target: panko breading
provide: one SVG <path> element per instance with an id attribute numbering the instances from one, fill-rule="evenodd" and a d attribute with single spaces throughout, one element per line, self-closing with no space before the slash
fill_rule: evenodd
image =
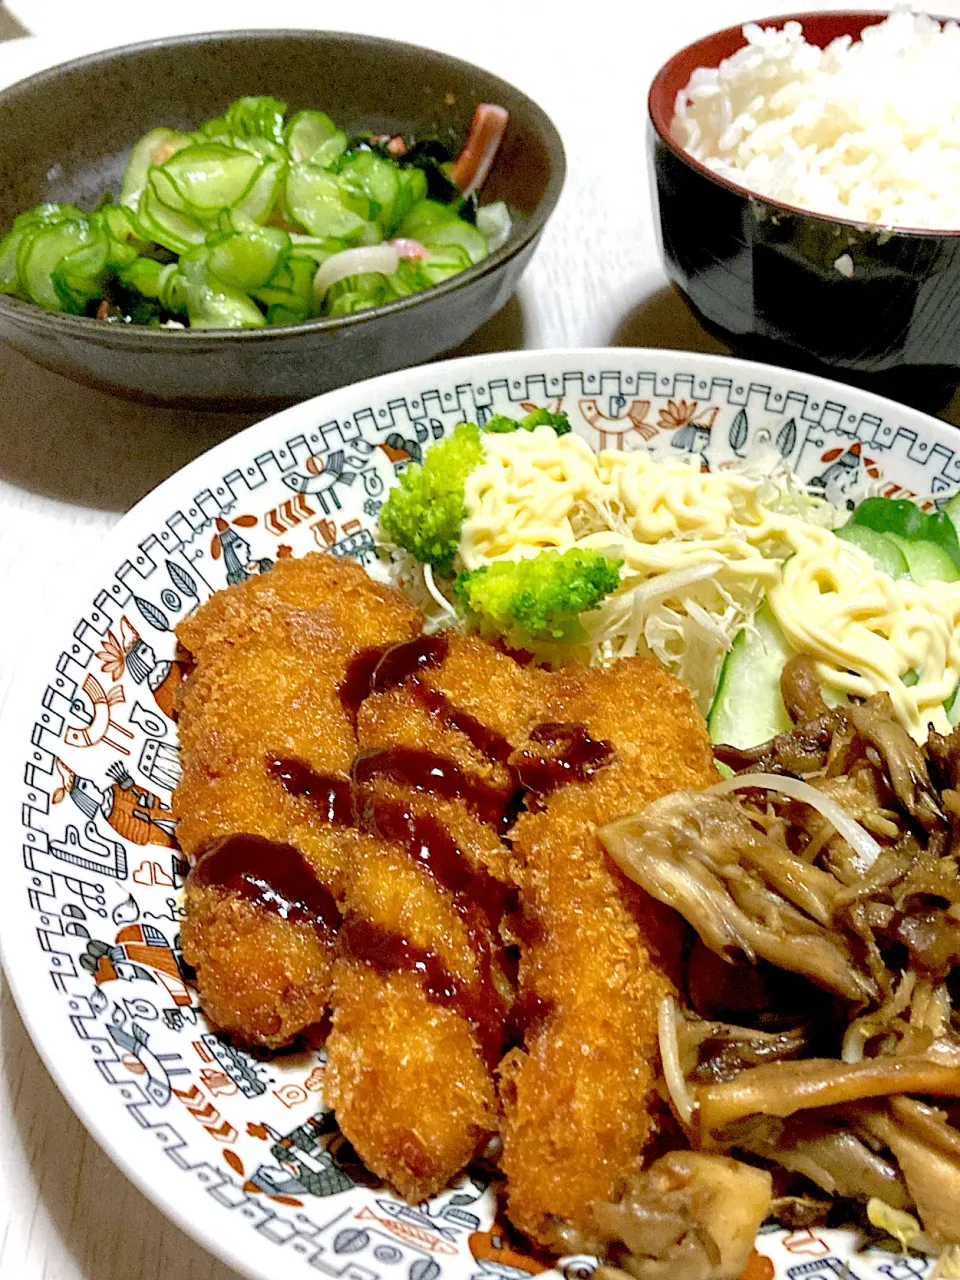
<path id="1" fill-rule="evenodd" d="M 343 868 L 365 837 L 323 823 L 309 800 L 290 795 L 267 768 L 270 758 L 302 760 L 321 773 L 347 778 L 356 749 L 355 727 L 338 694 L 338 686 L 357 651 L 402 641 L 420 632 L 421 616 L 400 593 L 374 582 L 358 564 L 318 553 L 280 560 L 270 572 L 215 594 L 177 630 L 195 665 L 178 696 L 182 777 L 172 799 L 180 845 L 191 860 L 221 838 L 244 834 L 295 846 L 335 897 L 342 891 Z M 188 880 L 181 937 L 185 960 L 196 968 L 202 1002 L 214 1024 L 248 1042 L 277 1047 L 323 1016 L 329 996 L 333 954 L 333 935 L 262 912 L 230 892 Z"/>
<path id="2" fill-rule="evenodd" d="M 183 848 L 202 868 L 187 880 L 184 957 L 197 968 L 202 1002 L 214 1024 L 247 1042 L 279 1046 L 332 1011 L 323 1098 L 364 1163 L 414 1203 L 442 1189 L 500 1130 L 511 1220 L 538 1243 L 559 1250 L 558 1224 L 586 1225 L 590 1203 L 613 1196 L 617 1183 L 640 1169 L 653 1117 L 657 1008 L 683 935 L 673 918 L 620 876 L 596 840 L 598 826 L 676 788 L 705 786 L 716 778 L 705 726 L 686 690 L 651 661 L 629 658 L 604 671 L 575 666 L 552 672 L 523 664 L 476 636 L 445 632 L 399 651 L 396 682 L 355 659 L 420 637 L 422 618 L 401 595 L 374 583 L 357 565 L 317 555 L 281 561 L 269 573 L 213 596 L 178 632 L 196 664 L 179 697 L 183 776 L 173 801 Z M 284 859 L 331 895 L 332 924 L 304 913 L 307 891 L 289 916 L 269 912 L 201 871 L 223 852 L 225 839 Z M 530 756 L 550 756 L 579 725 L 593 740 L 592 777 L 563 785 L 511 824 Z M 504 949 L 520 942 L 519 991 L 515 991 Z M 363 670 L 353 708 L 340 696 L 345 676 Z M 525 1022 L 524 1046 L 501 1054 Z M 403 666 L 426 645 L 431 657 Z"/>
<path id="3" fill-rule="evenodd" d="M 604 670 L 571 665 L 550 678 L 549 720 L 584 724 L 593 738 L 610 741 L 617 755 L 585 784 L 571 784 L 552 794 L 543 812 L 522 814 L 511 835 L 523 910 L 519 1005 L 537 1010 L 523 1045 L 506 1056 L 500 1070 L 503 1148 L 501 1164 L 507 1179 L 508 1214 L 515 1225 L 540 1244 L 559 1250 L 558 1223 L 584 1227 L 591 1202 L 613 1198 L 618 1183 L 640 1170 L 651 1125 L 651 1097 L 657 1061 L 657 1005 L 670 986 L 661 966 L 671 966 L 665 947 L 683 938 L 678 927 L 663 929 L 664 912 L 620 875 L 596 839 L 598 826 L 679 787 L 704 787 L 717 778 L 705 725 L 687 689 L 652 661 L 633 657 Z"/>
<path id="4" fill-rule="evenodd" d="M 462 798 L 437 796 L 411 787 L 400 768 L 400 781 L 374 777 L 360 786 L 361 802 L 385 801 L 448 832 L 465 866 L 454 869 L 471 887 L 459 895 L 443 882 L 443 870 L 389 846 L 359 864 L 349 890 L 345 933 L 349 932 L 350 914 L 437 956 L 447 971 L 486 1001 L 495 1058 L 488 1061 L 484 1040 L 459 1009 L 438 1005 L 411 972 L 379 972 L 344 955 L 335 965 L 333 1029 L 327 1043 L 328 1061 L 324 1094 L 345 1134 L 366 1163 L 414 1203 L 441 1189 L 480 1149 L 497 1127 L 497 1106 L 493 1070 L 502 1045 L 511 994 L 499 953 L 498 919 L 486 920 L 478 909 L 464 915 L 465 898 L 484 885 L 499 914 L 509 884 L 507 851 L 494 824 Z M 458 713 L 466 712 L 511 746 L 522 742 L 536 718 L 540 673 L 523 671 L 512 659 L 476 638 L 449 634 L 445 661 L 417 677 L 432 689 L 444 693 Z M 398 761 L 405 768 L 424 751 L 453 762 L 472 781 L 505 804 L 512 791 L 512 777 L 464 734 L 425 707 L 410 684 L 370 695 L 358 711 L 359 765 L 394 747 L 409 750 Z"/>

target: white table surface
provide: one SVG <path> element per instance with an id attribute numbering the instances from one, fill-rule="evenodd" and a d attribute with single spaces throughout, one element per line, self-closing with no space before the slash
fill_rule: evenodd
<path id="1" fill-rule="evenodd" d="M 527 91 L 550 113 L 567 145 L 568 177 L 564 195 L 515 298 L 459 352 L 572 345 L 643 345 L 721 351 L 667 286 L 654 237 L 645 152 L 645 98 L 650 79 L 671 52 L 701 34 L 755 16 L 741 0 L 552 0 L 370 0 L 334 5 L 313 0 L 161 0 L 143 5 L 126 0 L 10 0 L 0 18 L 0 34 L 30 33 L 0 44 L 0 86 L 83 52 L 167 34 L 238 27 L 342 27 L 426 44 L 484 65 Z M 148 410 L 73 385 L 0 346 L 0 615 L 14 623 L 0 628 L 0 701 L 32 636 L 15 624 L 18 603 L 30 598 L 35 628 L 58 618 L 58 583 L 71 583 L 106 532 L 132 504 L 181 465 L 257 417 Z M 226 1280 L 235 1275 L 171 1225 L 112 1165 L 71 1113 L 35 1053 L 4 985 L 0 1007 L 0 1280 Z M 755 9 L 769 15 L 798 9 L 796 0 L 770 0 Z M 960 0 L 936 0 L 935 11 L 960 17 Z M 847 0 L 830 8 L 876 8 L 876 3 Z"/>

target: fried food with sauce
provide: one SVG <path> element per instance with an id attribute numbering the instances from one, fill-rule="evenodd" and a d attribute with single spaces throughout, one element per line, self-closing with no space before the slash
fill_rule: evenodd
<path id="1" fill-rule="evenodd" d="M 178 694 L 182 776 L 172 798 L 180 844 L 191 862 L 222 838 L 243 834 L 295 846 L 336 898 L 342 889 L 343 869 L 365 837 L 321 822 L 310 800 L 290 795 L 267 769 L 272 758 L 301 759 L 320 773 L 346 778 L 357 749 L 355 727 L 336 690 L 357 652 L 406 640 L 420 632 L 422 617 L 401 593 L 374 582 L 358 564 L 316 552 L 300 558 L 281 558 L 269 572 L 218 592 L 178 627 L 178 638 L 193 657 L 194 668 Z M 261 911 L 231 891 L 195 884 L 189 877 L 185 894 L 186 918 L 180 931 L 185 959 L 196 968 L 202 1003 L 214 1024 L 245 1042 L 276 1047 L 324 1016 L 329 996 L 334 938 L 310 924 L 295 923 Z"/>
<path id="2" fill-rule="evenodd" d="M 652 1098 L 657 1061 L 657 1007 L 678 957 L 683 928 L 620 874 L 597 841 L 597 827 L 679 787 L 700 788 L 718 780 L 705 724 L 687 688 L 652 661 L 631 657 L 604 670 L 572 665 L 550 676 L 548 720 L 584 724 L 593 738 L 610 741 L 617 756 L 585 783 L 572 783 L 552 793 L 543 811 L 521 814 L 511 834 L 523 910 L 518 1000 L 537 1009 L 522 1047 L 507 1053 L 500 1070 L 503 1150 L 501 1165 L 507 1179 L 508 1213 L 513 1224 L 538 1243 L 561 1252 L 563 1223 L 584 1228 L 591 1202 L 613 1199 L 617 1185 L 642 1169 L 644 1145 L 651 1133 Z"/>
<path id="3" fill-rule="evenodd" d="M 410 683 L 370 695 L 360 708 L 357 724 L 361 754 L 400 748 L 405 780 L 376 777 L 360 784 L 366 802 L 399 803 L 405 811 L 447 831 L 466 868 L 455 859 L 451 869 L 435 863 L 435 876 L 406 849 L 385 848 L 361 862 L 347 896 L 347 919 L 340 937 L 348 936 L 351 914 L 438 956 L 445 971 L 477 993 L 490 1021 L 480 1033 L 460 1009 L 432 1000 L 421 979 L 406 971 L 381 972 L 344 954 L 335 967 L 333 1029 L 328 1039 L 325 1101 L 336 1110 L 339 1126 L 366 1163 L 414 1203 L 440 1190 L 483 1147 L 498 1125 L 494 1070 L 505 1036 L 505 1020 L 512 994 L 502 966 L 498 921 L 509 882 L 508 851 L 499 836 L 496 815 L 457 797 L 445 797 L 409 786 L 409 764 L 426 751 L 431 761 L 448 760 L 488 797 L 506 803 L 514 787 L 509 772 L 461 731 L 426 709 Z M 504 740 L 505 754 L 524 739 L 539 717 L 544 674 L 527 669 L 476 637 L 450 634 L 443 664 L 417 674 L 422 683 L 446 695 L 449 707 L 467 714 Z M 488 919 L 478 907 L 464 913 L 465 899 L 489 900 Z M 451 890 L 451 875 L 470 882 L 462 896 Z"/>

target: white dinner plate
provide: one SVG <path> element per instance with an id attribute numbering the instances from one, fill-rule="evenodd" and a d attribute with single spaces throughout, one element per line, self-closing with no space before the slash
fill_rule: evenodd
<path id="1" fill-rule="evenodd" d="M 212 1035 L 181 969 L 178 939 L 182 874 L 168 807 L 178 773 L 176 731 L 170 717 L 175 625 L 213 591 L 269 569 L 285 545 L 297 555 L 318 549 L 373 565 L 377 512 L 398 471 L 459 422 L 546 405 L 567 412 L 575 429 L 597 447 L 634 448 L 652 444 L 697 453 L 710 469 L 732 464 L 763 443 L 774 445 L 797 473 L 842 506 L 867 477 L 887 493 L 938 498 L 960 486 L 959 439 L 952 428 L 907 408 L 823 379 L 732 359 L 659 350 L 519 351 L 462 359 L 391 374 L 316 398 L 251 427 L 185 467 L 138 504 L 107 537 L 100 560 L 80 585 L 38 578 L 35 591 L 71 599 L 50 635 L 34 632 L 30 599 L 6 601 L 6 624 L 18 632 L 23 659 L 3 726 L 2 783 L 9 876 L 0 903 L 2 956 L 17 1004 L 38 1050 L 73 1108 L 108 1154 L 161 1209 L 212 1252 L 248 1277 L 296 1280 L 323 1275 L 351 1280 L 479 1280 L 491 1275 L 520 1278 L 539 1267 L 504 1250 L 493 1224 L 494 1199 L 479 1171 L 418 1208 L 404 1204 L 385 1187 L 367 1187 L 352 1152 L 320 1109 L 321 1056 L 260 1061 Z M 770 1230 L 757 1241 L 766 1280 L 908 1280 L 925 1275 L 929 1262 L 873 1252 L 854 1255 L 850 1232 Z M 592 1260 L 574 1257 L 559 1264 L 568 1277 L 589 1275 Z"/>

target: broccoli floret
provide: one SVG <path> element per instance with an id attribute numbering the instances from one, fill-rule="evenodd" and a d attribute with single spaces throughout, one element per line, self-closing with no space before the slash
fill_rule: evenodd
<path id="1" fill-rule="evenodd" d="M 518 421 L 503 414 L 493 415 L 484 426 L 484 432 L 497 434 L 513 432 L 520 429 L 531 431 L 538 426 L 545 425 L 552 427 L 558 436 L 568 434 L 572 430 L 566 412 L 553 413 L 543 407 L 533 410 Z"/>
<path id="2" fill-rule="evenodd" d="M 602 599 L 617 588 L 622 561 L 611 559 L 595 551 L 575 548 L 565 552 L 545 551 L 534 558 L 517 561 L 497 561 L 474 571 L 461 573 L 454 583 L 455 595 L 467 611 L 471 622 L 484 634 L 504 636 L 513 647 L 535 649 L 545 644 L 581 641 L 587 637 L 578 615 L 597 607 Z"/>
<path id="3" fill-rule="evenodd" d="M 478 464 L 482 457 L 480 429 L 474 424 L 464 423 L 458 425 L 450 436 L 427 451 L 422 465 L 411 464 L 400 477 L 399 486 L 392 490 L 380 513 L 380 529 L 384 536 L 422 562 L 431 564 L 440 574 L 448 576 L 452 573 L 454 559 L 458 552 L 462 525 L 466 515 L 464 495 L 466 477 Z"/>

